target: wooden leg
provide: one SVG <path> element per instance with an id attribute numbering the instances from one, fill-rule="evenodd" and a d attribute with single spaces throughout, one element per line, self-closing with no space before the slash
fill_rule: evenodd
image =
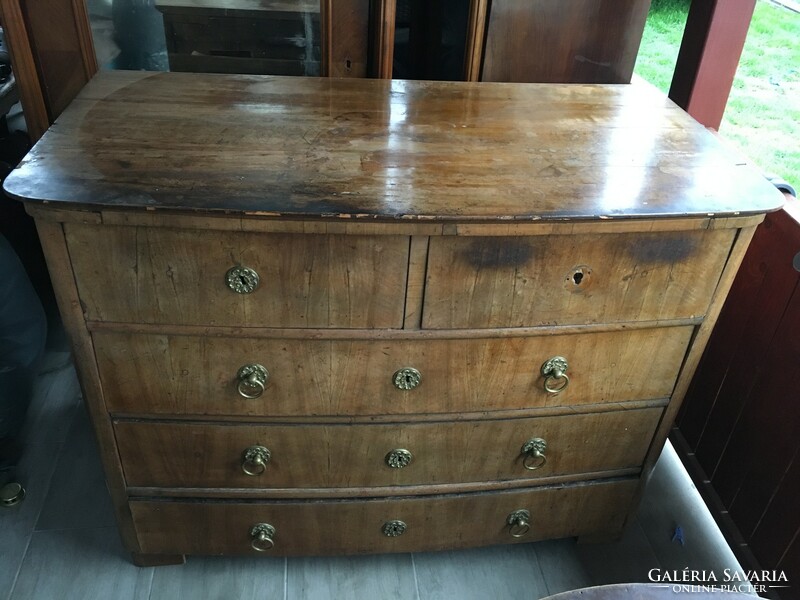
<path id="1" fill-rule="evenodd" d="M 174 555 L 148 554 L 144 554 L 132 552 L 131 554 L 133 563 L 137 566 L 142 567 L 149 567 L 171 565 L 180 565 L 185 563 L 185 555 L 180 554 Z"/>

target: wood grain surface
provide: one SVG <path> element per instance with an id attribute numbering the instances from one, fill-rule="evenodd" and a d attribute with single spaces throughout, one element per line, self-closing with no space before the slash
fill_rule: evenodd
<path id="1" fill-rule="evenodd" d="M 264 235 L 232 232 L 207 232 L 201 236 L 191 230 L 172 230 L 160 228 L 104 227 L 64 224 L 79 291 L 87 319 L 105 321 L 210 325 L 370 328 L 377 327 L 402 328 L 410 239 L 402 236 L 344 236 L 273 234 Z M 241 266 L 251 268 L 259 274 L 259 286 L 250 294 L 237 294 L 226 285 L 226 274 L 229 269 Z"/>
<path id="2" fill-rule="evenodd" d="M 231 425 L 137 421 L 115 421 L 115 432 L 128 486 L 299 488 L 367 486 L 398 486 L 520 479 L 640 467 L 663 410 L 659 408 L 540 418 L 444 423 L 349 425 Z M 242 468 L 244 449 L 258 445 L 269 449 L 272 455 L 263 473 L 255 476 L 247 475 Z M 523 465 L 522 445 L 534 437 L 547 441 L 546 463 L 537 470 L 528 470 Z M 411 463 L 402 468 L 389 468 L 385 456 L 395 449 L 405 449 L 412 453 Z"/>
<path id="3" fill-rule="evenodd" d="M 667 398 L 672 392 L 694 326 L 642 330 L 494 339 L 416 340 L 344 340 L 146 335 L 97 331 L 92 334 L 107 404 L 111 413 L 126 414 L 290 416 L 455 413 L 631 401 Z M 257 399 L 246 399 L 238 395 L 236 373 L 241 366 L 254 363 L 263 365 L 271 374 L 264 393 Z M 552 356 L 564 356 L 569 362 L 570 387 L 558 394 L 546 393 L 540 367 Z M 404 367 L 418 368 L 423 378 L 418 388 L 406 391 L 394 388 L 393 373 Z"/>
<path id="4" fill-rule="evenodd" d="M 132 500 L 131 508 L 144 552 L 186 554 L 257 554 L 250 546 L 250 530 L 255 523 L 269 523 L 276 528 L 275 547 L 265 555 L 312 555 L 410 552 L 531 541 L 557 536 L 565 537 L 591 533 L 612 533 L 620 530 L 630 505 L 635 482 L 623 480 L 600 483 L 536 488 L 531 490 L 409 499 L 351 501 L 242 503 L 232 502 L 184 502 Z M 530 533 L 520 538 L 511 537 L 506 521 L 508 514 L 519 509 L 528 509 L 532 516 Z M 405 533 L 397 537 L 386 537 L 381 530 L 384 522 L 401 519 L 408 525 Z"/>
<path id="5" fill-rule="evenodd" d="M 643 84 L 619 86 L 429 82 L 154 73 L 100 72 L 4 184 L 9 195 L 26 200 L 140 208 L 227 211 L 234 213 L 375 219 L 407 219 L 479 221 L 729 215 L 764 212 L 781 206 L 784 198 L 752 168 L 738 164 L 711 135 L 656 90 Z"/>
<path id="6" fill-rule="evenodd" d="M 493 0 L 487 26 L 482 81 L 499 81 L 569 83 L 630 83 L 651 0 L 536 0 Z"/>
<path id="7" fill-rule="evenodd" d="M 422 326 L 429 328 L 477 328 L 599 323 L 695 317 L 704 316 L 735 237 L 736 229 L 688 232 L 666 232 L 643 234 L 485 238 L 443 237 L 431 238 Z"/>

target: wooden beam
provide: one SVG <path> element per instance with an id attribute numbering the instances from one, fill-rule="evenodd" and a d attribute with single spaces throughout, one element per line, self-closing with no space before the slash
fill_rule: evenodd
<path id="1" fill-rule="evenodd" d="M 321 0 L 322 59 L 322 75 L 330 77 L 353 77 L 362 78 L 367 76 L 368 62 L 370 0 L 336 0 L 335 7 L 333 0 Z"/>
<path id="2" fill-rule="evenodd" d="M 18 0 L 0 0 L 0 13 L 6 38 L 6 43 L 9 50 L 13 69 L 16 79 L 24 115 L 31 142 L 37 141 L 49 127 L 50 121 L 39 76 L 24 17 Z"/>
<path id="3" fill-rule="evenodd" d="M 465 70 L 464 77 L 466 81 L 480 81 L 482 63 L 486 28 L 487 15 L 489 0 L 471 0 L 470 5 L 469 21 L 467 35 L 464 66 Z"/>
<path id="4" fill-rule="evenodd" d="M 373 45 L 371 75 L 383 79 L 391 79 L 393 62 L 396 15 L 396 0 L 373 0 L 372 7 L 373 13 L 372 17 Z"/>
<path id="5" fill-rule="evenodd" d="M 719 129 L 757 0 L 693 0 L 689 12 L 686 26 L 669 94 L 670 98 L 706 127 Z"/>

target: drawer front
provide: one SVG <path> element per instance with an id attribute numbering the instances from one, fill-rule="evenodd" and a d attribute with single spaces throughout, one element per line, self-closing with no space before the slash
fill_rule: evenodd
<path id="1" fill-rule="evenodd" d="M 157 554 L 226 554 L 309 555 L 410 552 L 487 545 L 601 533 L 620 533 L 636 487 L 636 481 L 625 480 L 603 483 L 541 488 L 522 491 L 401 499 L 355 501 L 240 503 L 226 502 L 131 501 L 130 505 L 142 552 Z M 251 529 L 258 523 L 270 524 L 275 529 L 273 549 L 260 553 L 252 549 Z M 530 512 L 529 531 L 520 538 L 512 537 L 507 521 L 509 514 L 522 509 Z M 401 535 L 390 537 L 382 532 L 389 521 L 402 521 L 407 526 Z"/>
<path id="2" fill-rule="evenodd" d="M 431 237 L 423 315 L 423 327 L 434 329 L 508 327 L 660 320 L 704 316 L 729 253 L 736 231 L 731 229 L 634 234 L 560 235 L 529 237 Z"/>
<path id="3" fill-rule="evenodd" d="M 442 484 L 503 480 L 575 474 L 640 467 L 660 418 L 662 408 L 540 418 L 403 425 L 221 425 L 135 421 L 116 421 L 115 432 L 127 482 L 130 486 L 169 487 L 298 488 L 367 487 Z"/>
<path id="4" fill-rule="evenodd" d="M 143 227 L 104 227 L 64 224 L 81 300 L 88 320 L 189 325 L 259 326 L 272 327 L 396 328 L 402 326 L 409 247 L 408 236 L 360 236 L 297 234 L 260 234 L 235 232 L 175 230 Z M 245 266 L 259 274 L 259 285 L 250 293 L 238 293 L 230 288 L 226 277 L 230 269 Z M 248 275 L 233 277 L 233 284 L 252 281 Z"/>
<path id="5" fill-rule="evenodd" d="M 684 326 L 626 331 L 491 339 L 349 341 L 172 336 L 94 332 L 93 336 L 107 407 L 114 413 L 142 414 L 283 416 L 417 414 L 474 412 L 669 398 L 694 327 Z M 269 374 L 263 391 L 245 386 L 244 392 L 257 398 L 243 398 L 237 390 L 239 368 L 251 364 L 263 365 Z M 552 389 L 563 385 L 564 380 L 545 379 L 541 373 L 542 364 L 555 355 L 567 358 L 569 386 L 560 393 L 545 392 L 545 383 Z M 393 375 L 406 366 L 419 370 L 422 382 L 412 390 L 397 389 Z"/>

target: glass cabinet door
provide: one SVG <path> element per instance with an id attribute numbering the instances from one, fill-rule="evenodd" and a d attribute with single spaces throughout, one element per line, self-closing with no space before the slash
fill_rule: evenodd
<path id="1" fill-rule="evenodd" d="M 317 76 L 322 74 L 322 54 L 320 8 L 320 0 L 87 0 L 98 62 L 105 68 L 159 70 L 198 72 Z"/>

